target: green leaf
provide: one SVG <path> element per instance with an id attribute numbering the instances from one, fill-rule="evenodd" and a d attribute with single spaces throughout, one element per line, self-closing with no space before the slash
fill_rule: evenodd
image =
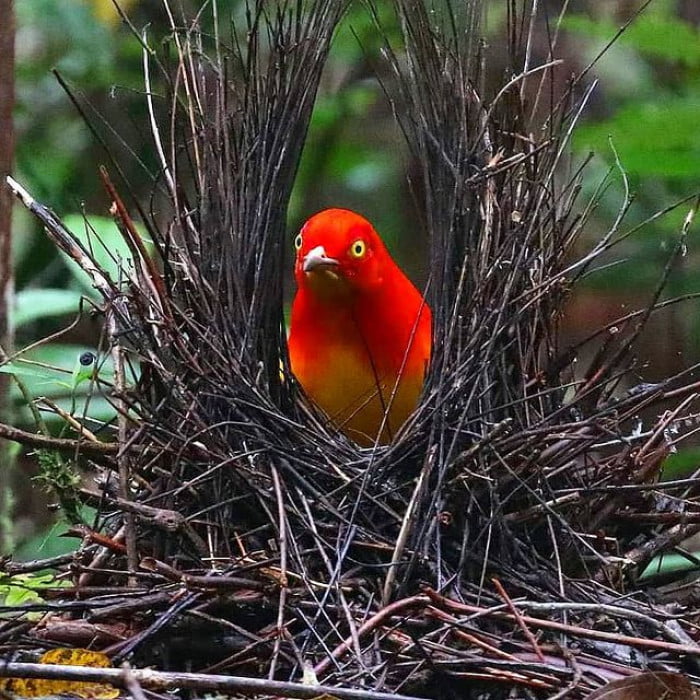
<path id="1" fill-rule="evenodd" d="M 66 397 L 60 398 L 52 397 L 53 402 L 60 408 L 68 413 L 72 412 L 75 418 L 82 423 L 87 418 L 100 423 L 108 423 L 114 420 L 117 414 L 116 410 L 107 398 L 100 396 L 82 394 L 74 400 Z M 17 423 L 23 425 L 33 425 L 33 418 L 26 404 L 16 407 Z M 64 424 L 64 420 L 52 412 L 42 412 L 44 420 L 52 430 Z M 94 424 L 87 422 L 86 427 L 94 429 Z"/>
<path id="2" fill-rule="evenodd" d="M 692 570 L 696 570 L 700 567 L 688 557 L 678 554 L 663 554 L 656 557 L 651 561 L 640 575 L 639 580 L 647 579 L 654 576 L 672 574 Z M 694 552 L 690 555 L 700 559 L 700 552 Z"/>
<path id="3" fill-rule="evenodd" d="M 65 587 L 71 585 L 68 581 L 56 579 L 54 574 L 49 572 L 34 572 L 36 573 L 19 574 L 11 576 L 5 575 L 0 575 L 0 587 L 7 588 L 20 585 L 31 590 L 35 590 L 45 588 Z"/>
<path id="4" fill-rule="evenodd" d="M 19 376 L 32 398 L 45 397 L 52 399 L 58 407 L 80 419 L 86 416 L 96 421 L 107 423 L 117 415 L 114 407 L 92 380 L 95 372 L 102 381 L 109 383 L 113 377 L 113 362 L 110 356 L 98 355 L 96 366 L 92 365 L 88 368 L 80 367 L 79 358 L 86 352 L 94 349 L 79 345 L 52 343 L 34 349 L 0 368 L 0 373 L 13 374 Z M 18 415 L 18 423 L 31 424 L 32 416 L 18 386 L 13 382 L 10 388 L 10 395 Z M 61 419 L 49 412 L 43 415 L 47 422 Z M 129 376 L 128 381 L 136 381 L 137 377 Z M 25 360 L 42 363 L 38 365 Z"/>
<path id="5" fill-rule="evenodd" d="M 619 44 L 631 47 L 645 55 L 672 61 L 676 61 L 688 67 L 700 67 L 700 32 L 690 23 L 673 16 L 666 16 L 660 12 L 646 12 L 638 17 L 631 25 L 627 27 L 618 40 Z M 607 42 L 618 32 L 621 26 L 608 20 L 594 19 L 581 15 L 571 15 L 564 17 L 563 27 L 570 31 Z"/>
<path id="6" fill-rule="evenodd" d="M 70 395 L 77 381 L 74 373 L 77 360 L 86 350 L 93 350 L 84 346 L 68 344 L 52 343 L 35 348 L 10 362 L 0 367 L 0 372 L 20 376 L 32 397 L 45 396 L 53 398 Z M 106 381 L 111 381 L 113 370 L 111 358 L 101 355 L 98 361 L 99 376 Z M 85 395 L 92 391 L 91 383 L 82 383 L 82 385 L 75 395 Z M 11 394 L 13 401 L 23 402 L 23 398 L 17 387 L 13 384 Z"/>
<path id="7" fill-rule="evenodd" d="M 75 290 L 45 288 L 43 289 L 26 289 L 16 293 L 13 321 L 17 328 L 44 318 L 74 314 L 78 311 L 82 294 Z"/>
<path id="8" fill-rule="evenodd" d="M 60 373 L 50 369 L 37 366 L 30 364 L 22 363 L 22 359 L 18 359 L 4 365 L 0 366 L 0 373 L 8 374 L 24 378 L 29 378 L 37 380 L 40 382 L 57 382 L 64 387 L 70 388 L 70 383 L 59 380 Z"/>
<path id="9" fill-rule="evenodd" d="M 31 573 L 12 576 L 0 575 L 0 602 L 3 606 L 14 607 L 35 603 L 42 603 L 44 599 L 41 594 L 42 590 L 46 588 L 66 587 L 70 585 L 69 581 L 57 580 L 52 573 Z M 41 613 L 25 613 L 24 618 L 29 619 L 37 619 Z M 15 612 L 0 614 L 0 617 L 12 617 L 16 620 L 17 616 Z"/>
<path id="10" fill-rule="evenodd" d="M 642 177 L 654 176 L 661 177 L 700 177 L 700 131 L 697 127 L 700 104 L 696 95 L 678 97 L 670 97 L 662 102 L 652 103 L 631 103 L 621 109 L 610 119 L 599 123 L 580 126 L 574 136 L 573 143 L 577 150 L 593 150 L 612 163 L 613 154 L 609 144 L 610 139 L 626 171 Z"/>
<path id="11" fill-rule="evenodd" d="M 664 460 L 662 472 L 662 480 L 666 481 L 686 478 L 692 475 L 700 466 L 700 447 L 690 447 L 681 449 L 676 452 L 671 454 Z"/>
<path id="12" fill-rule="evenodd" d="M 122 268 L 131 267 L 132 254 L 113 220 L 107 217 L 93 216 L 85 217 L 81 214 L 69 214 L 63 217 L 63 222 L 91 253 L 97 265 L 104 271 L 116 282 L 120 279 Z M 95 293 L 90 280 L 68 255 L 63 254 L 76 280 L 94 297 Z M 151 242 L 146 238 L 144 227 L 136 225 L 137 230 L 141 236 L 149 255 L 153 249 Z"/>
<path id="13" fill-rule="evenodd" d="M 49 558 L 76 551 L 79 545 L 75 538 L 63 536 L 65 531 L 65 522 L 59 521 L 40 532 L 36 533 L 19 545 L 13 555 L 13 561 L 28 561 L 41 558 Z M 96 509 L 83 505 L 80 509 L 81 519 L 85 522 L 94 522 L 96 515 Z M 38 573 L 33 575 L 46 577 L 46 581 L 53 580 L 55 574 L 51 569 L 42 573 Z M 62 583 L 59 585 L 70 585 Z"/>

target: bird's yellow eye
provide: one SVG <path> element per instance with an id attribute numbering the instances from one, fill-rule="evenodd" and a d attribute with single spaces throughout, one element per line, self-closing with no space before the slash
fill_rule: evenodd
<path id="1" fill-rule="evenodd" d="M 302 245 L 302 236 L 303 235 L 299 234 L 295 237 L 294 241 L 294 245 L 296 250 L 300 249 Z"/>
<path id="2" fill-rule="evenodd" d="M 356 240 L 351 246 L 349 252 L 352 257 L 357 259 L 361 258 L 365 255 L 366 251 L 366 243 L 362 240 Z"/>

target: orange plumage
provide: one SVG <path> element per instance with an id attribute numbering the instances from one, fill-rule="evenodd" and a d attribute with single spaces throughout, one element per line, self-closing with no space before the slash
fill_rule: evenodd
<path id="1" fill-rule="evenodd" d="M 380 237 L 368 221 L 356 213 L 342 209 L 327 209 L 310 218 L 295 239 L 296 257 L 294 270 L 298 289 L 292 306 L 289 348 L 292 370 L 309 397 L 351 438 L 362 445 L 389 442 L 417 405 L 431 350 L 431 312 L 422 296 L 392 259 Z"/>

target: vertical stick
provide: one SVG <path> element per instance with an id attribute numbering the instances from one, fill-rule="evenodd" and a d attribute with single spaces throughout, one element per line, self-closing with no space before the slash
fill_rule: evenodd
<path id="1" fill-rule="evenodd" d="M 114 386 L 118 416 L 118 440 L 120 448 L 117 458 L 118 465 L 120 497 L 126 501 L 131 501 L 130 484 L 131 477 L 128 454 L 124 451 L 128 441 L 127 426 L 127 407 L 123 397 L 126 387 L 124 368 L 123 348 L 118 341 L 118 328 L 113 310 L 109 309 L 107 317 L 108 329 L 112 347 L 112 355 L 114 363 Z M 130 575 L 128 579 L 128 586 L 137 586 L 137 581 L 133 573 L 137 570 L 138 560 L 135 515 L 127 509 L 123 511 L 123 524 L 125 532 L 125 542 L 127 554 L 127 564 Z"/>
<path id="2" fill-rule="evenodd" d="M 14 69 L 15 26 L 13 0 L 0 0 L 0 182 L 5 183 L 5 178 L 12 171 L 14 148 L 13 111 L 15 96 Z M 12 194 L 8 187 L 0 186 L 0 345 L 6 352 L 12 352 L 12 330 L 9 317 L 9 312 L 13 291 L 13 278 L 11 262 L 11 228 Z M 14 462 L 9 444 L 3 441 L 0 446 L 0 552 L 11 552 L 13 536 L 11 523 L 12 495 L 9 482 Z M 0 415 L 6 414 L 8 407 L 7 399 L 9 375 L 1 375 L 0 380 Z"/>
<path id="3" fill-rule="evenodd" d="M 287 575 L 287 569 L 288 549 L 286 519 L 284 500 L 279 474 L 276 468 L 272 467 L 273 482 L 278 505 L 280 560 L 280 586 L 278 606 L 277 627 L 270 667 L 268 676 L 270 680 L 274 680 L 276 668 L 281 646 L 282 637 L 285 633 L 284 618 L 288 584 Z"/>

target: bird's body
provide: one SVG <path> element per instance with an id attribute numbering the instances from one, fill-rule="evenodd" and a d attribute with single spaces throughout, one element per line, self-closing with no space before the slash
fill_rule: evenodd
<path id="1" fill-rule="evenodd" d="M 348 210 L 330 209 L 318 213 L 305 224 L 296 240 L 295 276 L 298 287 L 292 308 L 289 348 L 292 370 L 307 394 L 350 438 L 363 445 L 389 442 L 414 409 L 421 392 L 431 349 L 431 313 L 422 296 L 391 258 L 379 236 L 364 218 Z"/>

